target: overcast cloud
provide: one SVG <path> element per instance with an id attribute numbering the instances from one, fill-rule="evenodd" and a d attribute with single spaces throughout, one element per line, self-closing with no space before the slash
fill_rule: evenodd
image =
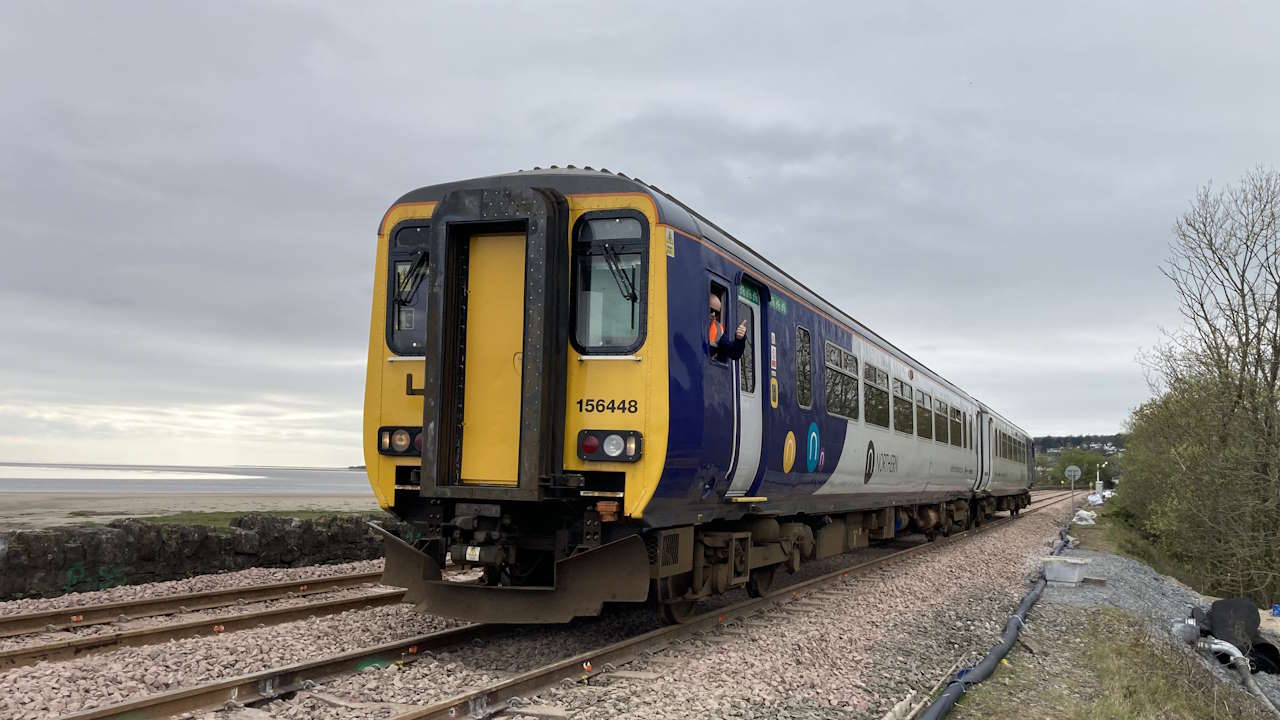
<path id="1" fill-rule="evenodd" d="M 1233 181 L 1256 164 L 1275 166 L 1280 148 L 1280 4 L 1142 3 L 895 3 L 876 10 L 853 4 L 408 3 L 401 5 L 206 2 L 4 3 L 0 15 L 0 461 L 341 465 L 359 462 L 363 384 L 376 225 L 389 203 L 414 186 L 541 165 L 573 163 L 624 171 L 670 191 L 933 368 L 1038 434 L 1114 431 L 1149 393 L 1136 354 L 1177 321 L 1173 293 L 1159 273 L 1173 222 L 1201 183 Z"/>

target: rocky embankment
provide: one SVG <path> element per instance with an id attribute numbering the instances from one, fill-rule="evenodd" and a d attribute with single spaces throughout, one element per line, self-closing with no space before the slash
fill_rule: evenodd
<path id="1" fill-rule="evenodd" d="M 250 514 L 233 519 L 230 527 L 153 523 L 135 519 L 117 520 L 103 526 L 73 526 L 34 530 L 18 530 L 0 533 L 0 600 L 24 597 L 48 597 L 66 593 L 97 590 L 118 585 L 144 583 L 254 567 L 288 567 L 372 559 L 382 556 L 382 542 L 367 526 L 368 516 L 338 515 L 309 519 Z M 395 532 L 398 522 L 388 514 L 376 521 Z"/>

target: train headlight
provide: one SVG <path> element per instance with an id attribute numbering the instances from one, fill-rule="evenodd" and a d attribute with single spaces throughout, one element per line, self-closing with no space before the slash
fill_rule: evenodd
<path id="1" fill-rule="evenodd" d="M 602 445 L 604 453 L 610 457 L 617 457 L 622 454 L 625 446 L 623 438 L 616 434 L 611 434 L 605 437 Z"/>
<path id="2" fill-rule="evenodd" d="M 408 456 L 421 455 L 426 435 L 421 427 L 403 426 L 387 426 L 379 428 L 377 435 L 378 452 L 383 455 L 396 456 Z"/>
<path id="3" fill-rule="evenodd" d="M 398 429 L 391 434 L 390 442 L 392 450 L 398 453 L 404 452 L 409 448 L 411 441 L 411 437 L 407 430 L 403 429 Z"/>

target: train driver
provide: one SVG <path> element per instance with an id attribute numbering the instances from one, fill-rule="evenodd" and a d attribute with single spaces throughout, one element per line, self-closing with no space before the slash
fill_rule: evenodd
<path id="1" fill-rule="evenodd" d="M 710 343 L 712 357 L 721 360 L 739 360 L 745 349 L 746 321 L 740 322 L 734 334 L 734 339 L 730 340 L 725 334 L 722 322 L 723 316 L 721 299 L 717 293 L 711 292 L 709 301 L 710 315 L 708 338 Z"/>

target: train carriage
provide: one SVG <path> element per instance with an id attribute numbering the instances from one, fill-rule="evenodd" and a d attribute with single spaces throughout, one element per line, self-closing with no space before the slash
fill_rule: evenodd
<path id="1" fill-rule="evenodd" d="M 766 591 L 776 571 L 914 531 L 932 537 L 1029 504 L 1032 447 L 1024 431 L 815 294 L 772 263 L 655 186 L 605 171 L 556 167 L 436 185 L 409 192 L 388 210 L 379 229 L 365 405 L 365 454 L 370 480 L 380 504 L 406 522 L 411 532 L 387 537 L 387 582 L 409 588 L 408 597 L 433 613 L 489 622 L 559 622 L 600 612 L 603 602 L 654 602 L 668 619 L 679 621 L 701 599 L 744 586 L 754 594 Z M 456 582 L 441 575 L 446 560 L 483 569 L 478 581 Z M 741 322 L 747 327 L 739 358 L 724 352 L 718 333 L 732 334 Z M 721 322 L 712 328 L 711 304 L 719 304 Z"/>

